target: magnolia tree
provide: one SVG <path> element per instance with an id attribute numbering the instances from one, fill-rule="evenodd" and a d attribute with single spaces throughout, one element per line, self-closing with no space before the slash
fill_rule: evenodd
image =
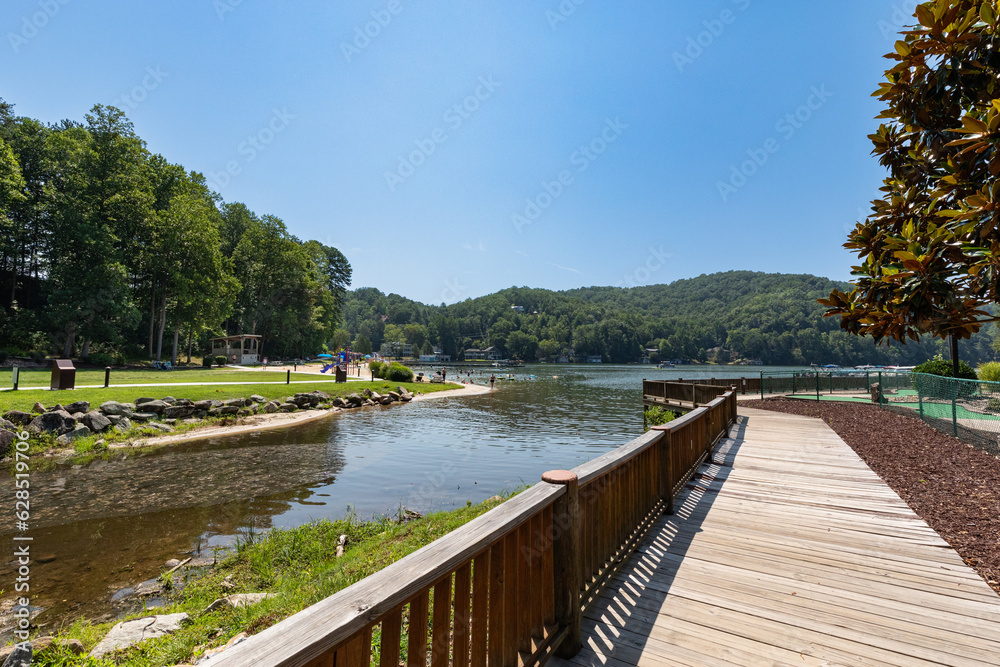
<path id="1" fill-rule="evenodd" d="M 958 340 L 969 337 L 995 318 L 985 307 L 997 301 L 1000 288 L 1000 231 L 997 224 L 1000 164 L 1000 44 L 997 39 L 998 15 L 995 0 L 937 0 L 916 6 L 914 28 L 905 30 L 887 58 L 895 62 L 874 94 L 888 106 L 878 117 L 886 120 L 871 137 L 881 164 L 890 171 L 868 218 L 856 226 L 843 246 L 857 253 L 862 265 L 853 267 L 853 289 L 848 293 L 835 290 L 820 302 L 828 307 L 827 316 L 840 316 L 842 328 L 854 334 L 873 336 L 876 341 L 918 339 L 922 333 L 951 339 L 953 365 L 958 366 Z"/>

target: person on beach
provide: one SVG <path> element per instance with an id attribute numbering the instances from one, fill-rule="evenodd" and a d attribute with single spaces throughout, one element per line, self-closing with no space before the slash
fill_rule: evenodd
<path id="1" fill-rule="evenodd" d="M 268 358 L 266 356 L 263 360 L 262 365 L 263 365 L 263 369 L 266 370 L 268 362 Z"/>
<path id="2" fill-rule="evenodd" d="M 490 385 L 491 391 L 494 389 L 495 377 L 496 376 L 491 374 L 490 379 Z"/>

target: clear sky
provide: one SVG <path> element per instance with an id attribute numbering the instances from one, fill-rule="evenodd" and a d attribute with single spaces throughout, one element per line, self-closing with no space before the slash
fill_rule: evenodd
<path id="1" fill-rule="evenodd" d="M 812 274 L 847 280 L 853 259 L 840 245 L 878 190 L 883 172 L 869 153 L 880 103 L 871 96 L 889 62 L 883 59 L 915 4 L 913 0 L 703 0 L 697 2 L 609 0 L 380 0 L 269 2 L 262 0 L 174 0 L 154 3 L 117 0 L 7 0 L 0 7 L 0 94 L 18 113 L 50 122 L 82 118 L 95 103 L 112 104 L 124 109 L 151 150 L 206 176 L 224 198 L 282 218 L 294 235 L 340 247 L 354 267 L 354 287 L 371 286 L 429 303 L 452 302 L 515 285 L 561 289 L 590 285 L 651 284 L 733 269 Z"/>

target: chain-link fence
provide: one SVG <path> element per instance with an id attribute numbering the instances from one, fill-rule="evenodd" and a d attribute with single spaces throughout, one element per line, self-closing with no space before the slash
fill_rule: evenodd
<path id="1" fill-rule="evenodd" d="M 910 375 L 908 371 L 866 370 L 843 369 L 823 371 L 761 372 L 760 389 L 761 397 L 770 394 L 790 394 L 799 397 L 814 397 L 821 400 L 824 396 L 854 394 L 861 400 L 870 395 L 872 385 L 879 384 L 885 394 L 912 390 Z"/>

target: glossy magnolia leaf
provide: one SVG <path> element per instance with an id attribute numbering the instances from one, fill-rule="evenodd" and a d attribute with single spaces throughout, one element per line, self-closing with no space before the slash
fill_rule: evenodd
<path id="1" fill-rule="evenodd" d="M 989 2 L 985 2 L 980 9 L 979 15 L 982 21 L 994 27 L 996 23 L 996 13 Z"/>

